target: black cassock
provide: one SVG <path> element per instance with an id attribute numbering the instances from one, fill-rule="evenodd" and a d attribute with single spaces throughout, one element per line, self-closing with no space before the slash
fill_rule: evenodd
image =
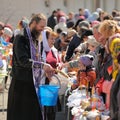
<path id="1" fill-rule="evenodd" d="M 12 71 L 11 76 L 12 74 L 12 79 L 11 84 L 9 89 L 8 100 L 7 118 L 7 120 L 42 120 L 42 115 L 41 110 L 36 93 L 34 86 L 32 72 L 32 63 L 28 60 L 31 58 L 30 51 L 30 47 L 29 40 L 25 31 L 23 35 L 17 35 L 14 41 L 13 46 L 13 64 Z"/>

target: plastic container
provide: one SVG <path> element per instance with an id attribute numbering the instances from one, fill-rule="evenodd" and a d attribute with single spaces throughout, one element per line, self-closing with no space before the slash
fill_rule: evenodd
<path id="1" fill-rule="evenodd" d="M 60 87 L 60 82 L 58 79 L 59 85 L 40 85 L 38 91 L 39 101 L 42 106 L 55 106 L 57 103 L 58 94 Z"/>
<path id="2" fill-rule="evenodd" d="M 54 85 L 40 85 L 39 88 L 38 92 L 39 98 L 41 105 L 46 106 L 55 106 L 57 102 L 59 88 L 61 87 Z"/>

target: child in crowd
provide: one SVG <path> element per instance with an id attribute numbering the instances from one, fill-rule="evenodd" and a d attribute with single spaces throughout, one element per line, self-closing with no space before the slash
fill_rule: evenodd
<path id="1" fill-rule="evenodd" d="M 94 66 L 92 65 L 93 57 L 92 55 L 86 54 L 85 55 L 81 55 L 79 59 L 77 60 L 71 61 L 67 63 L 66 62 L 64 66 L 70 67 L 71 68 L 75 67 L 79 67 L 79 71 L 77 73 L 77 82 L 72 85 L 71 88 L 73 90 L 77 88 L 78 87 L 82 87 L 80 88 L 85 87 L 89 88 L 87 87 L 93 87 L 94 83 L 94 82 L 96 79 L 96 74 Z"/>

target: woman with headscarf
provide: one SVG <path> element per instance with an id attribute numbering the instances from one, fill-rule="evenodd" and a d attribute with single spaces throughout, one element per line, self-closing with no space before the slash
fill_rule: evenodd
<path id="1" fill-rule="evenodd" d="M 116 21 L 112 20 L 106 20 L 102 22 L 99 28 L 99 32 L 101 33 L 101 38 L 104 38 L 106 43 L 106 45 L 108 49 L 109 52 L 111 53 L 113 61 L 113 71 L 112 76 L 113 80 L 115 80 L 118 72 L 118 62 L 117 58 L 118 54 L 120 51 L 120 30 L 119 26 L 118 26 Z"/>
<path id="2" fill-rule="evenodd" d="M 94 12 L 86 19 L 90 22 L 92 22 L 98 19 L 99 15 L 97 12 Z"/>
<path id="3" fill-rule="evenodd" d="M 120 96 L 119 89 L 120 89 L 119 84 L 120 77 L 119 72 L 119 63 L 120 57 L 118 58 L 119 53 L 120 55 L 120 29 L 117 23 L 113 20 L 106 20 L 102 22 L 99 28 L 100 34 L 101 32 L 101 38 L 105 38 L 106 46 L 109 52 L 111 53 L 113 62 L 112 69 L 112 79 L 113 83 L 112 90 L 110 86 L 108 89 L 110 95 L 111 93 L 110 102 L 111 100 L 110 107 L 111 119 L 114 120 L 119 120 L 120 118 L 118 117 L 119 113 L 118 114 L 119 110 L 119 106 L 118 106 L 120 99 L 119 101 Z"/>
<path id="4" fill-rule="evenodd" d="M 84 11 L 84 15 L 86 19 L 89 18 L 89 17 L 91 14 L 89 9 L 85 9 Z"/>
<path id="5" fill-rule="evenodd" d="M 46 30 L 47 31 L 43 31 L 42 34 L 42 39 L 43 39 L 41 52 L 42 56 L 42 60 L 47 63 L 51 65 L 52 67 L 56 69 L 59 65 L 61 62 L 57 49 L 54 47 L 55 39 L 57 36 L 57 34 L 56 33 L 52 31 Z M 55 120 L 56 112 L 56 106 L 45 106 L 44 109 L 44 120 Z M 46 76 L 43 70 L 42 72 L 42 83 L 40 84 L 49 84 L 49 77 L 46 73 Z"/>

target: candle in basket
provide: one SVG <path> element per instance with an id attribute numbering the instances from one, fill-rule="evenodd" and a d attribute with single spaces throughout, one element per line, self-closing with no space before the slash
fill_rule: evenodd
<path id="1" fill-rule="evenodd" d="M 92 110 L 95 110 L 96 108 L 96 104 L 95 91 L 95 87 L 93 85 L 92 90 L 92 100 L 91 98 L 92 102 L 91 100 L 92 104 Z"/>
<path id="2" fill-rule="evenodd" d="M 92 90 L 92 97 L 95 93 L 95 87 L 93 85 Z"/>

